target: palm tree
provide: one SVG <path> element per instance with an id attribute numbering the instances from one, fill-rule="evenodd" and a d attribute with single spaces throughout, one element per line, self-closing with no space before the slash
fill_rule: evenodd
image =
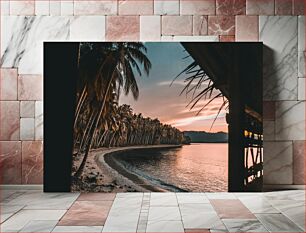
<path id="1" fill-rule="evenodd" d="M 84 139 L 86 136 L 85 153 L 82 162 L 75 174 L 76 178 L 80 177 L 83 172 L 94 137 L 97 132 L 97 128 L 101 119 L 101 116 L 105 115 L 109 109 L 107 102 L 111 102 L 115 98 L 119 98 L 114 93 L 120 93 L 120 88 L 123 88 L 125 94 L 127 95 L 131 91 L 135 99 L 137 99 L 139 95 L 139 91 L 135 77 L 134 70 L 142 77 L 141 65 L 147 76 L 152 65 L 146 55 L 146 48 L 141 42 L 128 42 L 126 43 L 105 43 L 101 44 L 97 43 L 92 44 L 88 43 L 84 45 L 84 56 L 82 56 L 82 51 L 81 49 L 80 64 L 80 73 L 81 77 L 79 83 L 80 90 L 79 91 L 76 117 L 76 121 L 78 121 L 79 113 L 81 106 L 84 102 L 84 96 L 87 96 L 89 105 L 94 106 L 89 110 L 91 117 L 91 121 L 87 123 L 86 131 L 84 131 Z"/>

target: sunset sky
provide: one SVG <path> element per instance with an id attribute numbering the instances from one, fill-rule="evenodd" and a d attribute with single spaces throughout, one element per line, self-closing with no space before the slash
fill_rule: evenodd
<path id="1" fill-rule="evenodd" d="M 120 104 L 129 104 L 133 109 L 135 113 L 141 113 L 146 117 L 157 118 L 163 123 L 169 124 L 183 131 L 189 130 L 204 131 L 209 131 L 212 123 L 223 101 L 222 99 L 215 100 L 196 117 L 196 114 L 208 100 L 202 100 L 192 110 L 186 106 L 190 101 L 192 96 L 180 95 L 181 90 L 185 87 L 184 74 L 170 86 L 170 84 L 175 77 L 192 62 L 192 58 L 182 59 L 188 55 L 181 43 L 172 43 L 145 43 L 148 50 L 147 55 L 151 62 L 152 66 L 149 76 L 143 75 L 142 77 L 136 76 L 140 92 L 138 100 L 136 102 L 131 95 L 128 96 L 120 95 Z M 227 132 L 227 125 L 225 119 L 225 111 L 221 111 L 211 131 L 212 132 L 224 131 Z"/>

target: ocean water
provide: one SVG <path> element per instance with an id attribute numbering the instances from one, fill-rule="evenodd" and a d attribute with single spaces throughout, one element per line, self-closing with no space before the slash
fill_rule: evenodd
<path id="1" fill-rule="evenodd" d="M 165 149 L 145 149 L 129 151 L 113 155 L 116 162 L 129 171 L 148 180 L 152 184 L 167 190 L 172 191 L 205 192 L 227 191 L 228 167 L 228 143 L 195 143 L 197 144 L 185 145 L 181 148 Z"/>

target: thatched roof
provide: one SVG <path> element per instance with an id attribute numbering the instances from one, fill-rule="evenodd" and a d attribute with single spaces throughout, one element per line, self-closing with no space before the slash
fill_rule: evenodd
<path id="1" fill-rule="evenodd" d="M 181 43 L 187 51 L 204 71 L 205 71 L 214 83 L 217 89 L 218 89 L 230 100 L 230 96 L 229 89 L 230 81 L 233 75 L 239 76 L 239 81 L 241 80 L 239 91 L 244 92 L 242 94 L 245 98 L 245 104 L 252 109 L 261 115 L 262 113 L 262 43 L 223 43 L 205 42 L 207 43 L 199 42 L 183 42 Z"/>

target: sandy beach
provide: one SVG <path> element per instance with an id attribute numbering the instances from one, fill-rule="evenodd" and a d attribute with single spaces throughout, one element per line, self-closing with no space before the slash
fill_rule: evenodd
<path id="1" fill-rule="evenodd" d="M 163 192 L 166 191 L 153 185 L 144 179 L 128 171 L 119 164 L 113 159 L 112 154 L 120 152 L 129 150 L 161 148 L 173 148 L 182 147 L 179 145 L 151 145 L 149 146 L 131 146 L 127 147 L 107 148 L 101 148 L 91 151 L 87 160 L 83 174 L 88 174 L 84 178 L 83 176 L 84 182 L 73 183 L 71 189 L 72 191 L 95 192 L 146 192 L 150 191 L 157 192 Z M 81 162 L 81 157 L 75 161 L 79 162 L 77 165 Z"/>

